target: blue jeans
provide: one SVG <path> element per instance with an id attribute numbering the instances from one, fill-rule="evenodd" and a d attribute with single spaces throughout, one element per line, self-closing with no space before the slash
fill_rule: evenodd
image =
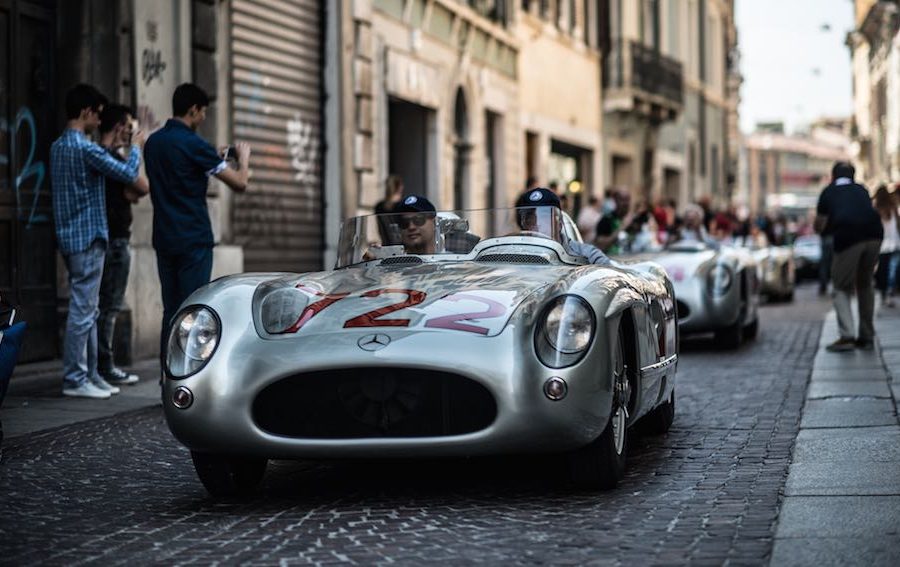
<path id="1" fill-rule="evenodd" d="M 162 294 L 163 308 L 163 315 L 160 340 L 160 357 L 164 356 L 169 326 L 179 307 L 192 293 L 210 281 L 213 257 L 213 249 L 209 247 L 202 247 L 174 254 L 157 251 L 157 262 Z"/>
<path id="2" fill-rule="evenodd" d="M 116 318 L 122 307 L 131 264 L 131 256 L 128 238 L 112 238 L 106 253 L 103 274 L 100 287 L 99 298 L 98 343 L 98 369 L 101 375 L 109 373 L 114 367 L 113 340 Z"/>
<path id="3" fill-rule="evenodd" d="M 70 297 L 63 348 L 63 374 L 64 386 L 80 386 L 97 375 L 97 326 L 99 291 L 104 265 L 106 242 L 97 238 L 85 251 L 63 256 L 69 275 Z"/>
<path id="4" fill-rule="evenodd" d="M 896 288 L 897 271 L 900 264 L 900 251 L 894 251 L 880 254 L 878 267 L 875 275 L 876 285 L 884 298 Z"/>

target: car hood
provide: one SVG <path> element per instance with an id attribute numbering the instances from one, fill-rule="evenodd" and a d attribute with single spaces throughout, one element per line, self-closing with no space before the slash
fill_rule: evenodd
<path id="1" fill-rule="evenodd" d="M 641 255 L 638 259 L 654 261 L 662 266 L 672 281 L 676 284 L 684 280 L 692 277 L 704 266 L 715 261 L 718 254 L 716 250 L 703 250 L 694 252 L 666 252 L 666 251 Z"/>
<path id="2" fill-rule="evenodd" d="M 253 299 L 254 317 L 260 334 L 274 338 L 369 328 L 375 331 L 389 329 L 466 332 L 487 336 L 499 335 L 522 302 L 537 291 L 549 289 L 562 280 L 576 276 L 579 269 L 568 266 L 479 265 L 473 262 L 459 263 L 426 263 L 410 266 L 349 268 L 333 271 L 279 277 L 259 285 Z"/>

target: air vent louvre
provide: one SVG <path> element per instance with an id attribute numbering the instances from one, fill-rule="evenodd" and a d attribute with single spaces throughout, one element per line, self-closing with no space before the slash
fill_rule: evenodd
<path id="1" fill-rule="evenodd" d="M 386 258 L 381 261 L 381 265 L 416 264 L 420 264 L 424 262 L 423 259 L 416 256 L 398 256 Z"/>
<path id="2" fill-rule="evenodd" d="M 546 265 L 550 264 L 549 260 L 542 256 L 527 254 L 487 254 L 477 257 L 476 261 L 481 262 L 512 263 L 523 264 L 542 265 Z"/>

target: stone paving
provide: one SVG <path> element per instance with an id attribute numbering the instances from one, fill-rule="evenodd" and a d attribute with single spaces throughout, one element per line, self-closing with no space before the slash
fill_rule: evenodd
<path id="1" fill-rule="evenodd" d="M 187 451 L 171 437 L 158 407 L 10 439 L 0 466 L 0 563 L 14 565 L 34 563 L 209 563 L 310 564 L 339 563 L 378 564 L 464 563 L 663 564 L 762 564 L 771 554 L 778 512 L 823 317 L 830 303 L 816 299 L 810 288 L 800 288 L 795 303 L 765 307 L 759 339 L 735 351 L 718 351 L 709 339 L 686 341 L 679 366 L 676 421 L 667 437 L 632 437 L 628 474 L 617 490 L 598 493 L 576 491 L 566 484 L 559 459 L 544 457 L 419 461 L 273 462 L 258 495 L 243 501 L 216 501 L 208 497 L 194 474 Z"/>
<path id="2" fill-rule="evenodd" d="M 877 337 L 876 350 L 830 353 L 823 349 L 839 335 L 833 311 L 826 318 L 793 456 L 778 526 L 771 564 L 818 567 L 823 565 L 900 566 L 900 423 L 897 412 L 897 383 L 900 349 L 900 308 L 878 310 L 875 321 Z"/>

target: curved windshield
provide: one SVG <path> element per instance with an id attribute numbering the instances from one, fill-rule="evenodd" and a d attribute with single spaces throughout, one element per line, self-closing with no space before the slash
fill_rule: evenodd
<path id="1" fill-rule="evenodd" d="M 550 239 L 564 245 L 569 237 L 565 235 L 563 213 L 556 207 L 541 206 L 507 209 L 493 209 L 427 212 L 410 212 L 360 216 L 347 219 L 342 224 L 339 241 L 337 268 L 367 261 L 407 255 L 465 255 L 471 253 L 477 244 L 488 239 L 502 237 L 532 237 Z"/>

